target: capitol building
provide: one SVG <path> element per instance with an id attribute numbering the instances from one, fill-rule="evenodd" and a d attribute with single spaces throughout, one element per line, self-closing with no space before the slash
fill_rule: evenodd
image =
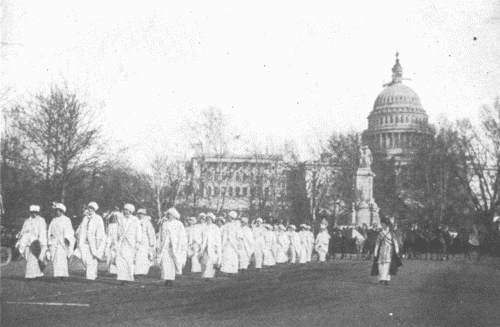
<path id="1" fill-rule="evenodd" d="M 379 161 L 394 160 L 398 166 L 403 166 L 408 165 L 411 161 L 411 154 L 418 145 L 427 138 L 432 137 L 432 133 L 428 126 L 428 117 L 416 92 L 403 83 L 403 70 L 398 57 L 400 53 L 396 53 L 396 62 L 392 69 L 392 81 L 384 86 L 385 87 L 376 99 L 373 108 L 368 117 L 368 129 L 363 132 L 363 143 L 368 146 L 372 153 L 375 161 Z"/>

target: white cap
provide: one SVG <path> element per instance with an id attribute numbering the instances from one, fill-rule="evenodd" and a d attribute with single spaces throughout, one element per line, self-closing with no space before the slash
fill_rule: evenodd
<path id="1" fill-rule="evenodd" d="M 39 214 L 40 210 L 40 206 L 36 205 L 31 205 L 29 208 L 30 212 L 38 212 Z"/>
<path id="2" fill-rule="evenodd" d="M 244 217 L 242 219 L 241 217 L 241 222 L 247 223 L 248 225 L 248 218 Z"/>
<path id="3" fill-rule="evenodd" d="M 229 212 L 228 216 L 232 218 L 232 219 L 236 219 L 238 218 L 238 214 L 234 211 L 230 211 L 232 212 Z"/>
<path id="4" fill-rule="evenodd" d="M 497 220 L 500 220 L 500 216 L 496 215 L 495 217 L 494 215 L 493 222 L 499 221 Z"/>
<path id="5" fill-rule="evenodd" d="M 212 213 L 211 212 L 205 215 L 207 216 L 204 218 L 209 219 L 215 220 L 216 218 L 216 216 Z"/>
<path id="6" fill-rule="evenodd" d="M 294 230 L 296 230 L 296 226 L 292 224 L 293 225 L 289 225 L 288 228 L 290 228 Z"/>
<path id="7" fill-rule="evenodd" d="M 173 207 L 169 209 L 168 209 L 166 213 L 168 216 L 168 214 L 172 215 L 175 219 L 180 219 L 180 213 Z"/>
<path id="8" fill-rule="evenodd" d="M 283 224 L 279 224 L 278 228 L 281 230 L 286 230 L 285 226 Z"/>
<path id="9" fill-rule="evenodd" d="M 135 206 L 129 203 L 128 203 L 124 205 L 124 209 L 130 211 L 131 213 L 135 212 Z"/>
<path id="10" fill-rule="evenodd" d="M 90 207 L 94 209 L 94 211 L 97 211 L 98 209 L 99 208 L 97 203 L 95 202 L 90 202 L 87 207 Z"/>
<path id="11" fill-rule="evenodd" d="M 60 203 L 55 203 L 53 206 L 54 209 L 58 209 L 64 212 L 64 213 L 66 212 L 66 208 L 64 204 Z"/>
<path id="12" fill-rule="evenodd" d="M 226 221 L 226 219 L 224 217 L 220 216 L 216 218 L 218 219 L 216 220 L 219 220 L 223 222 L 224 224 Z"/>
<path id="13" fill-rule="evenodd" d="M 203 212 L 202 212 L 198 214 L 198 219 L 205 219 L 206 218 L 206 214 Z"/>
<path id="14" fill-rule="evenodd" d="M 141 210 L 140 208 L 137 212 L 138 216 L 140 214 L 142 214 L 146 215 L 147 214 L 146 209 L 141 208 Z"/>
<path id="15" fill-rule="evenodd" d="M 257 218 L 256 221 L 257 222 L 263 223 L 263 219 L 261 218 Z"/>

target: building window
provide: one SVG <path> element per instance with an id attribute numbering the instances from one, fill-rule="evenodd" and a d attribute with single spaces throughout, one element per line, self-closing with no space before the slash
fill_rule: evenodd
<path id="1" fill-rule="evenodd" d="M 392 125 L 393 121 L 393 117 L 391 114 L 390 118 L 390 122 Z"/>
<path id="2" fill-rule="evenodd" d="M 240 189 L 241 188 L 237 187 L 235 189 L 235 196 L 238 197 L 240 196 Z"/>
<path id="3" fill-rule="evenodd" d="M 240 182 L 241 178 L 241 176 L 239 172 L 237 172 L 235 178 L 237 182 Z"/>
<path id="4" fill-rule="evenodd" d="M 231 197 L 233 196 L 233 187 L 229 187 L 228 190 L 228 196 Z"/>
<path id="5" fill-rule="evenodd" d="M 242 196 L 247 196 L 248 192 L 248 188 L 247 187 L 243 187 L 242 192 L 243 193 Z"/>
<path id="6" fill-rule="evenodd" d="M 226 193 L 226 187 L 222 187 L 221 190 L 221 194 L 224 196 Z"/>
<path id="7" fill-rule="evenodd" d="M 207 195 L 209 198 L 212 194 L 212 188 L 213 187 L 209 186 L 207 188 Z"/>
<path id="8" fill-rule="evenodd" d="M 219 188 L 218 187 L 214 187 L 214 196 L 218 196 L 219 194 Z"/>
<path id="9" fill-rule="evenodd" d="M 383 123 L 383 119 L 381 116 L 380 121 L 380 125 L 384 124 Z"/>

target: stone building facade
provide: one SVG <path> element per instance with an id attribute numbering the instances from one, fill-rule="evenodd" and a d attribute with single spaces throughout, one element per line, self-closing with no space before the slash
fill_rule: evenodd
<path id="1" fill-rule="evenodd" d="M 254 156 L 201 157 L 192 157 L 192 177 L 195 183 L 199 199 L 196 207 L 216 212 L 230 210 L 235 210 L 249 216 L 263 216 L 276 215 L 286 204 L 286 191 L 288 166 L 281 156 L 262 155 Z"/>

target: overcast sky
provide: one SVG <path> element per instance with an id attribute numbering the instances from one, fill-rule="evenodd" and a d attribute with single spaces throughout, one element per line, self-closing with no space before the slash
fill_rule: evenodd
<path id="1" fill-rule="evenodd" d="M 283 1 L 224 1 L 220 2 L 148 1 L 18 1 L 2 1 L 1 44 L 0 50 L 2 90 L 8 90 L 8 95 L 2 99 L 2 107 L 28 101 L 32 95 L 53 85 L 66 83 L 81 99 L 100 111 L 100 118 L 112 148 L 129 147 L 130 161 L 137 167 L 147 167 L 155 153 L 165 152 L 176 158 L 190 155 L 187 131 L 190 123 L 207 107 L 218 107 L 231 118 L 231 126 L 240 137 L 240 152 L 254 145 L 278 148 L 287 140 L 293 140 L 299 148 L 303 158 L 307 158 L 308 144 L 327 138 L 332 132 L 361 131 L 367 127 L 367 117 L 384 82 L 390 81 L 396 51 L 400 51 L 400 59 L 408 85 L 418 93 L 433 123 L 443 116 L 453 119 L 461 117 L 476 118 L 480 105 L 493 103 L 494 97 L 500 95 L 500 2 L 496 0 L 415 1 L 407 5 L 406 1 L 326 2 L 297 5 Z"/>

